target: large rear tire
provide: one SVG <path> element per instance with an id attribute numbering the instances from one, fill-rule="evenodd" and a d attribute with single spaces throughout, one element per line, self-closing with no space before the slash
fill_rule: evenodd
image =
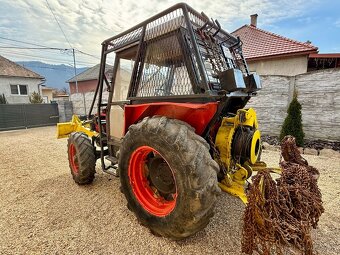
<path id="1" fill-rule="evenodd" d="M 144 118 L 140 123 L 130 126 L 129 130 L 123 140 L 120 150 L 119 167 L 122 190 L 126 197 L 129 209 L 134 212 L 141 224 L 149 228 L 153 233 L 173 239 L 181 239 L 189 236 L 205 228 L 213 214 L 217 196 L 220 192 L 217 180 L 218 165 L 212 158 L 209 152 L 209 145 L 203 138 L 194 133 L 194 129 L 186 123 L 178 120 L 158 117 Z"/>
<path id="2" fill-rule="evenodd" d="M 75 182 L 80 185 L 92 183 L 94 179 L 96 159 L 93 145 L 92 145 L 90 140 L 87 135 L 81 132 L 74 132 L 76 133 L 71 133 L 68 139 L 68 158 L 72 176 Z"/>

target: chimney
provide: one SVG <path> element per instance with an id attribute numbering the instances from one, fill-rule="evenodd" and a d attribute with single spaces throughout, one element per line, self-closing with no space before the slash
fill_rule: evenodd
<path id="1" fill-rule="evenodd" d="M 258 14 L 252 14 L 254 15 L 250 15 L 251 19 L 251 24 L 249 25 L 256 27 L 257 27 L 257 20 Z"/>

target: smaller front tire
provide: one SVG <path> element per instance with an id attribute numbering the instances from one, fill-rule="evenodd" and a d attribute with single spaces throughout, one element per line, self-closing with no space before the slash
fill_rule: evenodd
<path id="1" fill-rule="evenodd" d="M 96 158 L 95 157 L 95 149 L 87 135 L 81 132 L 75 132 L 70 135 L 68 139 L 68 158 L 72 176 L 75 182 L 80 185 L 92 183 L 94 179 Z"/>

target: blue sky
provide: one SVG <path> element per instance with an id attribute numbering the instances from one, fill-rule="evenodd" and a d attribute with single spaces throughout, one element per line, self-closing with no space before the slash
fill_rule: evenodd
<path id="1" fill-rule="evenodd" d="M 0 37 L 36 43 L 51 47 L 66 48 L 73 47 L 96 56 L 100 56 L 100 43 L 105 39 L 124 30 L 178 2 L 171 0 L 142 0 L 138 1 L 132 0 L 75 0 L 71 1 L 55 0 L 48 0 L 49 4 L 70 42 L 71 46 L 66 40 L 47 5 L 46 0 L 0 0 Z M 330 1 L 312 0 L 308 1 L 298 0 L 293 1 L 289 0 L 276 1 L 272 0 L 225 0 L 221 1 L 201 0 L 188 0 L 187 3 L 199 11 L 203 11 L 210 17 L 217 18 L 225 29 L 231 32 L 244 24 L 249 24 L 249 14 L 258 13 L 258 27 L 302 42 L 309 40 L 319 48 L 320 53 L 333 52 L 340 52 L 340 0 Z M 38 52 L 33 50 L 24 50 L 0 48 L 0 54 L 14 60 L 39 60 L 51 63 L 56 63 L 72 64 L 71 52 L 51 51 Z M 89 66 L 98 63 L 99 59 L 81 54 L 76 54 L 80 66 Z M 0 38 L 0 47 L 14 46 L 23 47 L 28 45 L 3 39 Z"/>
<path id="2" fill-rule="evenodd" d="M 290 18 L 262 27 L 265 29 L 299 41 L 305 41 L 310 40 L 312 44 L 318 47 L 320 53 L 332 53 L 336 52 L 340 53 L 340 0 L 333 1 L 321 1 L 310 8 L 302 15 L 300 17 Z"/>

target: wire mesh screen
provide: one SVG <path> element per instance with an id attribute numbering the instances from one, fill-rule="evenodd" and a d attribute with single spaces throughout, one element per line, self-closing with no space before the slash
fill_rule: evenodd
<path id="1" fill-rule="evenodd" d="M 166 35 L 160 36 L 145 43 L 145 48 L 146 48 L 144 60 L 144 66 L 140 74 L 139 83 L 137 86 L 137 91 L 136 96 L 139 97 L 164 96 L 181 95 L 186 95 L 193 94 L 193 91 L 191 81 L 180 43 L 179 31 L 173 32 Z"/>
<path id="2" fill-rule="evenodd" d="M 183 11 L 182 9 L 176 9 L 158 18 L 153 20 L 146 25 L 144 38 L 139 53 L 138 60 L 139 64 L 135 70 L 137 79 L 134 84 L 132 96 L 141 97 L 167 96 L 184 95 L 189 95 L 194 93 L 193 88 L 193 84 L 197 83 L 196 72 L 191 60 L 193 59 L 193 54 L 190 47 L 184 39 L 187 27 Z"/>
<path id="3" fill-rule="evenodd" d="M 228 69 L 235 68 L 241 68 L 244 72 L 244 63 L 240 60 L 242 60 L 242 56 L 240 56 L 238 51 L 233 49 L 233 45 L 237 44 L 237 40 L 229 34 L 221 30 L 217 32 L 217 27 L 209 27 L 207 30 L 201 29 L 206 24 L 206 20 L 202 19 L 202 16 L 194 12 L 189 11 L 189 15 L 190 23 L 192 24 L 195 37 L 205 70 L 205 72 L 209 85 L 212 90 L 221 90 L 220 82 L 218 78 L 218 74 Z"/>
<path id="4" fill-rule="evenodd" d="M 176 10 L 171 12 L 147 24 L 146 29 L 144 40 L 147 41 L 159 36 L 166 34 L 172 31 L 176 30 L 181 27 L 186 27 L 182 9 L 178 9 Z"/>
<path id="5" fill-rule="evenodd" d="M 219 73 L 231 68 L 236 68 L 236 66 L 231 55 L 230 49 L 218 43 L 210 38 L 205 38 L 196 31 L 195 36 L 196 34 L 196 40 L 205 69 L 207 78 L 211 89 L 216 90 L 221 90 L 219 78 Z"/>
<path id="6" fill-rule="evenodd" d="M 239 40 L 220 28 L 217 22 L 211 21 L 206 17 L 185 4 L 179 4 L 151 18 L 120 35 L 111 38 L 106 41 L 109 51 L 115 51 L 116 52 L 140 43 L 135 68 L 133 74 L 129 96 L 134 97 L 168 96 L 175 95 L 185 95 L 201 93 L 208 87 L 213 90 L 220 90 L 219 73 L 231 68 L 238 68 L 245 71 L 246 65 L 242 53 L 237 49 Z M 175 35 L 176 31 L 180 31 L 181 35 Z"/>
<path id="7" fill-rule="evenodd" d="M 138 42 L 142 34 L 143 27 L 140 27 L 136 29 L 117 38 L 112 40 L 108 45 L 108 50 L 114 50 L 119 49 L 131 44 L 136 43 Z"/>

